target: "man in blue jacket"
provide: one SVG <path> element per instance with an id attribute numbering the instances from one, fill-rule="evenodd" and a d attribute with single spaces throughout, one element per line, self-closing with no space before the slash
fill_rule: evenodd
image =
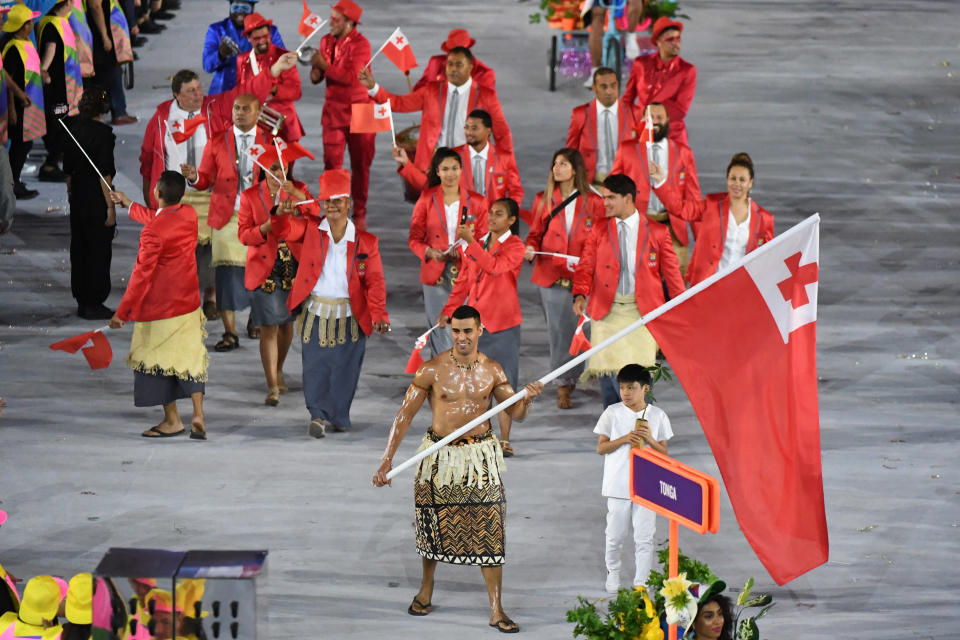
<path id="1" fill-rule="evenodd" d="M 209 89 L 209 94 L 216 94 L 233 89 L 236 83 L 236 58 L 238 54 L 250 52 L 252 46 L 249 41 L 243 34 L 243 25 L 245 17 L 253 11 L 257 0 L 230 0 L 230 17 L 210 25 L 207 32 L 203 52 L 203 67 L 206 72 L 214 74 Z M 279 47 L 286 48 L 276 27 L 271 25 L 270 30 L 272 42 Z"/>

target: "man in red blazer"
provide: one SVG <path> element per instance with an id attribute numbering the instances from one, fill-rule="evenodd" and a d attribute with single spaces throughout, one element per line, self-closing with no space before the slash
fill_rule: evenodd
<path id="1" fill-rule="evenodd" d="M 136 321 L 127 363 L 135 372 L 134 398 L 136 406 L 164 405 L 164 421 L 142 433 L 143 437 L 158 438 L 177 436 L 185 431 L 176 408 L 176 400 L 189 397 L 193 404 L 191 439 L 206 439 L 202 402 L 207 374 L 207 353 L 203 341 L 203 322 L 195 263 L 197 217 L 194 208 L 179 203 L 185 189 L 184 178 L 178 173 L 166 170 L 159 179 L 154 194 L 161 207 L 155 210 L 133 202 L 123 192 L 113 191 L 110 195 L 113 202 L 129 208 L 131 218 L 144 225 L 140 235 L 137 260 L 122 300 L 110 322 L 111 328 L 120 328 L 128 321 Z"/>
<path id="2" fill-rule="evenodd" d="M 679 295 L 685 288 L 670 238 L 665 226 L 650 222 L 639 214 L 635 205 L 636 187 L 632 179 L 622 174 L 612 174 L 604 181 L 603 196 L 607 219 L 605 224 L 595 226 L 590 239 L 585 245 L 574 275 L 573 290 L 573 311 L 579 316 L 586 312 L 591 319 L 591 341 L 596 344 L 617 332 L 665 302 L 662 280 L 666 282 L 670 296 Z M 599 352 L 590 359 L 585 376 L 600 379 L 604 408 L 620 400 L 614 375 L 626 364 L 654 365 L 658 347 L 647 329 L 642 327 L 615 344 Z"/>
<path id="3" fill-rule="evenodd" d="M 288 52 L 272 43 L 270 28 L 273 22 L 264 18 L 254 11 L 244 19 L 244 33 L 253 47 L 249 53 L 237 56 L 237 86 L 242 85 L 251 78 L 270 68 L 279 58 Z M 297 141 L 305 134 L 298 117 L 294 103 L 302 96 L 300 76 L 296 68 L 292 68 L 283 72 L 271 92 L 271 96 L 264 104 L 285 116 L 285 122 L 279 132 L 280 137 L 288 141 Z"/>
<path id="4" fill-rule="evenodd" d="M 368 67 L 360 72 L 360 80 L 377 103 L 390 102 L 392 110 L 399 113 L 422 111 L 419 140 L 414 160 L 416 166 L 426 173 L 435 149 L 444 146 L 453 148 L 466 143 L 464 128 L 468 114 L 475 109 L 483 109 L 491 115 L 494 140 L 499 150 L 505 153 L 513 153 L 511 132 L 503 114 L 500 102 L 495 91 L 473 82 L 470 75 L 474 64 L 473 56 L 469 49 L 457 46 L 447 55 L 446 79 L 442 81 L 432 81 L 412 93 L 404 95 L 394 95 L 376 84 Z"/>
<path id="5" fill-rule="evenodd" d="M 664 16 L 655 21 L 651 39 L 659 50 L 647 56 L 637 57 L 633 63 L 623 99 L 631 103 L 637 102 L 641 108 L 653 102 L 659 102 L 665 105 L 671 121 L 670 139 L 688 145 L 684 119 L 688 112 L 695 93 L 696 81 L 696 67 L 679 56 L 683 24 Z"/>
<path id="6" fill-rule="evenodd" d="M 642 119 L 643 109 L 619 97 L 619 78 L 613 69 L 601 67 L 594 73 L 592 89 L 596 99 L 573 108 L 565 147 L 578 149 L 583 157 L 591 183 L 600 184 L 612 171 L 613 162 L 622 142 L 636 139 L 643 126 Z"/>
<path id="7" fill-rule="evenodd" d="M 452 29 L 445 42 L 441 44 L 441 48 L 445 53 L 433 56 L 429 59 L 422 76 L 413 87 L 414 92 L 432 81 L 441 81 L 445 79 L 445 69 L 447 56 L 452 49 L 458 47 L 463 47 L 471 50 L 476 42 L 466 29 Z M 495 71 L 480 60 L 475 58 L 471 76 L 476 83 L 495 91 Z"/>
<path id="8" fill-rule="evenodd" d="M 358 78 L 359 70 L 371 60 L 370 42 L 356 28 L 363 10 L 351 0 L 340 0 L 331 9 L 329 33 L 322 38 L 318 49 L 311 61 L 310 81 L 314 84 L 326 80 L 326 91 L 321 120 L 324 151 L 324 170 L 342 169 L 345 148 L 349 146 L 352 184 L 351 188 L 354 222 L 364 230 L 370 169 L 375 153 L 375 133 L 350 133 L 352 103 L 368 103 L 372 100 Z"/>
<path id="9" fill-rule="evenodd" d="M 389 330 L 389 319 L 386 309 L 386 286 L 376 236 L 358 229 L 349 219 L 351 181 L 349 172 L 341 169 L 328 171 L 321 175 L 318 201 L 322 201 L 324 216 L 319 222 L 311 217 L 290 220 L 302 230 L 302 246 L 297 274 L 287 303 L 291 312 L 301 307 L 295 331 L 302 336 L 303 389 L 307 408 L 311 417 L 308 434 L 316 438 L 322 438 L 329 429 L 338 432 L 349 430 L 351 426 L 349 412 L 356 389 L 364 354 L 366 337 L 374 331 L 381 334 Z M 297 241 L 296 234 L 291 230 L 291 241 Z"/>

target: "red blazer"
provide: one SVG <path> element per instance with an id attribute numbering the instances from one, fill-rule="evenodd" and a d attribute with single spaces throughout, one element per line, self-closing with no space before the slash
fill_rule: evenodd
<path id="1" fill-rule="evenodd" d="M 414 92 L 424 86 L 429 82 L 438 81 L 446 81 L 445 67 L 446 67 L 447 54 L 441 54 L 430 57 L 422 76 L 413 87 Z M 492 90 L 495 90 L 495 71 L 475 57 L 474 65 L 471 75 L 473 81 Z"/>
<path id="2" fill-rule="evenodd" d="M 365 335 L 371 335 L 374 321 L 389 322 L 386 307 L 386 290 L 383 269 L 378 248 L 378 238 L 372 234 L 356 229 L 356 242 L 348 242 L 347 254 L 348 258 L 347 274 L 351 311 Z M 292 311 L 310 295 L 321 274 L 330 240 L 327 233 L 320 230 L 316 219 L 309 217 L 291 220 L 291 235 L 302 234 L 303 244 L 299 265 L 293 287 L 287 301 L 288 308 Z"/>
<path id="3" fill-rule="evenodd" d="M 534 200 L 532 211 L 536 217 L 527 236 L 526 245 L 531 246 L 537 251 L 545 251 L 570 255 L 581 256 L 584 245 L 588 240 L 594 227 L 603 223 L 605 212 L 602 198 L 593 192 L 588 193 L 585 199 L 581 194 L 575 202 L 576 210 L 571 232 L 567 235 L 563 210 L 547 223 L 551 210 L 564 201 L 557 187 L 550 202 L 540 211 L 544 193 L 538 193 Z M 558 279 L 573 279 L 575 273 L 567 269 L 566 260 L 550 256 L 537 255 L 535 259 L 531 281 L 542 287 L 549 287 Z"/>
<path id="4" fill-rule="evenodd" d="M 642 215 L 638 235 L 636 257 L 635 282 L 635 296 L 637 307 L 641 314 L 651 311 L 665 302 L 661 279 L 665 280 L 671 297 L 675 297 L 685 290 L 677 258 L 668 232 L 665 226 L 648 220 Z M 617 218 L 609 218 L 603 225 L 596 225 L 588 241 L 584 246 L 580 261 L 575 272 L 573 287 L 573 295 L 583 295 L 588 297 L 587 314 L 594 319 L 601 319 L 609 313 L 615 297 L 620 274 Z"/>
<path id="5" fill-rule="evenodd" d="M 521 204 L 524 195 L 524 191 L 513 154 L 500 152 L 492 142 L 488 142 L 489 148 L 486 167 L 486 196 L 484 196 L 487 208 L 496 200 L 508 196 Z M 473 190 L 472 162 L 469 145 L 462 145 L 453 149 L 460 155 L 462 162 L 462 170 L 460 184 L 463 189 Z M 427 187 L 427 174 L 412 162 L 400 169 L 401 176 L 417 190 L 422 191 Z"/>
<path id="6" fill-rule="evenodd" d="M 270 218 L 270 212 L 274 206 L 274 199 L 269 196 L 268 178 L 241 193 L 238 236 L 240 241 L 248 247 L 245 271 L 245 287 L 250 290 L 255 290 L 264 283 L 272 271 L 276 259 L 279 242 L 286 239 L 291 232 L 288 216 L 274 216 L 271 230 L 265 238 L 258 227 Z M 295 258 L 299 261 L 302 244 L 292 240 L 288 245 Z M 312 198 L 305 184 L 299 181 L 293 181 L 294 185 L 307 194 L 307 199 Z M 281 201 L 290 199 L 290 195 L 281 189 L 280 194 Z M 302 230 L 298 235 L 302 236 Z"/>
<path id="7" fill-rule="evenodd" d="M 517 281 L 522 265 L 525 248 L 521 238 L 511 234 L 504 243 L 498 243 L 489 254 L 477 240 L 466 247 L 463 270 L 457 279 L 442 313 L 450 318 L 457 307 L 467 303 L 479 311 L 485 331 L 497 332 L 509 329 L 523 323 L 517 287 Z"/>
<path id="8" fill-rule="evenodd" d="M 209 208 L 208 225 L 215 229 L 221 229 L 232 217 L 239 187 L 239 178 L 235 135 L 232 128 L 216 135 L 207 141 L 198 171 L 198 179 L 193 188 L 203 190 L 213 186 Z M 268 148 L 273 143 L 262 129 L 255 127 L 256 134 L 255 141 Z M 254 166 L 254 176 L 260 167 Z"/>
<path id="9" fill-rule="evenodd" d="M 294 103 L 301 98 L 302 93 L 299 72 L 296 67 L 283 72 L 276 80 L 275 87 L 271 90 L 273 95 L 266 104 L 287 117 L 279 133 L 280 137 L 289 142 L 298 140 L 305 134 L 297 115 Z M 257 61 L 260 66 L 260 75 L 265 73 L 270 76 L 269 69 L 277 59 L 287 51 L 271 43 L 268 52 L 262 56 L 257 56 Z M 254 76 L 250 59 L 251 51 L 237 56 L 237 81 L 238 85 L 248 81 Z"/>
<path id="10" fill-rule="evenodd" d="M 208 118 L 204 125 L 208 141 L 214 135 L 232 127 L 232 107 L 236 96 L 245 93 L 253 93 L 262 103 L 269 95 L 276 81 L 269 72 L 252 78 L 245 84 L 223 93 L 204 97 L 201 110 Z M 165 166 L 165 150 L 164 143 L 165 125 L 160 125 L 168 121 L 172 99 L 160 104 L 148 122 L 141 147 L 140 160 L 140 173 L 144 180 L 149 182 L 151 195 L 150 207 L 157 208 L 158 204 L 151 193 Z"/>
<path id="11" fill-rule="evenodd" d="M 372 101 L 366 89 L 358 80 L 358 73 L 371 59 L 371 48 L 368 40 L 354 28 L 349 34 L 342 38 L 336 38 L 328 34 L 321 39 L 319 49 L 330 64 L 325 72 L 319 71 L 319 79 L 312 75 L 311 79 L 326 80 L 326 94 L 321 119 L 322 129 L 349 129 L 353 103 L 368 103 Z"/>
<path id="12" fill-rule="evenodd" d="M 696 67 L 678 56 L 665 63 L 659 58 L 659 51 L 649 55 L 638 57 L 634 60 L 623 98 L 630 103 L 636 101 L 642 109 L 652 102 L 663 103 L 668 113 L 670 124 L 669 138 L 687 145 L 687 135 L 684 122 L 694 96 L 696 84 Z"/>
<path id="13" fill-rule="evenodd" d="M 596 170 L 598 141 L 597 134 L 597 101 L 595 99 L 585 104 L 575 107 L 572 111 L 566 142 L 566 147 L 578 149 L 583 157 L 587 168 L 588 180 L 592 183 L 595 178 Z M 620 98 L 617 111 L 618 115 L 618 149 L 623 146 L 623 141 L 636 139 L 638 132 L 643 129 L 643 108 Z"/>
<path id="14" fill-rule="evenodd" d="M 447 94 L 447 81 L 443 80 L 430 82 L 411 93 L 404 95 L 395 95 L 380 87 L 373 99 L 378 103 L 390 101 L 392 110 L 400 113 L 422 111 L 419 139 L 414 161 L 417 167 L 424 171 L 428 169 L 433 153 L 442 134 L 443 120 Z M 471 83 L 468 101 L 467 113 L 475 109 L 483 109 L 489 113 L 493 122 L 493 135 L 499 149 L 504 153 L 513 154 L 512 139 L 510 129 L 504 117 L 496 92 L 477 83 Z"/>
<path id="15" fill-rule="evenodd" d="M 196 210 L 189 205 L 177 204 L 158 211 L 133 202 L 130 208 L 130 217 L 144 225 L 140 237 L 136 263 L 124 294 L 116 313 L 121 320 L 148 321 L 172 318 L 194 311 L 201 306 L 195 253 L 198 224 Z"/>
<path id="16" fill-rule="evenodd" d="M 441 185 L 423 191 L 414 208 L 411 220 L 408 238 L 408 245 L 413 253 L 421 259 L 420 280 L 423 284 L 434 285 L 443 273 L 445 262 L 426 259 L 426 250 L 429 246 L 442 252 L 448 249 L 448 233 Z M 466 206 L 468 215 L 474 216 L 474 235 L 482 237 L 488 230 L 488 213 L 483 197 L 476 193 L 460 187 L 460 211 Z"/>
<path id="17" fill-rule="evenodd" d="M 687 282 L 693 286 L 716 272 L 721 258 L 725 241 L 730 208 L 729 196 L 725 193 L 713 194 L 702 200 L 681 200 L 681 196 L 669 181 L 655 191 L 663 202 L 668 205 L 672 225 L 677 226 L 674 222 L 675 217 L 681 225 L 685 221 L 699 221 L 697 238 L 686 273 Z M 774 216 L 751 199 L 750 204 L 750 225 L 746 251 L 750 252 L 774 237 Z"/>
<path id="18" fill-rule="evenodd" d="M 637 186 L 636 204 L 638 211 L 646 213 L 649 202 L 650 182 L 646 140 L 637 140 L 620 146 L 612 168 L 611 173 L 622 173 L 630 177 Z M 666 184 L 671 184 L 684 199 L 700 201 L 701 196 L 693 153 L 687 146 L 668 139 L 668 174 Z M 679 242 L 685 246 L 689 245 L 691 238 L 687 225 L 680 219 L 675 220 L 671 219 L 671 226 Z"/>

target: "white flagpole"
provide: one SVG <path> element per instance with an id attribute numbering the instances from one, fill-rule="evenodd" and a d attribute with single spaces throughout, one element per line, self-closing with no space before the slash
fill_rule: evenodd
<path id="1" fill-rule="evenodd" d="M 299 46 L 295 49 L 295 53 L 298 55 L 300 54 L 301 50 L 307 43 L 328 21 L 325 19 L 314 29 Z"/>
<path id="2" fill-rule="evenodd" d="M 566 254 L 559 253 L 538 251 L 534 251 L 533 254 L 538 255 L 543 255 L 552 256 L 574 261 L 578 263 L 580 259 L 578 256 L 574 256 Z"/>
<path id="3" fill-rule="evenodd" d="M 737 262 L 718 272 L 665 303 L 613 335 L 539 379 L 541 383 L 545 385 L 600 351 L 682 303 L 742 266 L 746 262 L 751 260 L 772 250 L 787 239 L 819 221 L 819 214 L 815 213 L 776 238 L 747 254 Z M 387 479 L 391 479 L 403 470 L 418 463 L 422 459 L 528 396 L 524 388 L 432 445 L 416 454 L 387 473 Z"/>
<path id="4" fill-rule="evenodd" d="M 74 142 L 83 154 L 102 181 L 109 191 L 113 191 L 113 189 L 101 173 L 87 153 L 77 140 L 64 122 L 60 119 L 57 120 L 63 127 Z"/>
<path id="5" fill-rule="evenodd" d="M 366 65 L 362 68 L 367 69 L 372 63 L 374 59 L 378 56 L 389 42 L 393 34 L 381 45 L 381 46 L 373 55 Z"/>
<path id="6" fill-rule="evenodd" d="M 283 181 L 278 178 L 267 168 L 256 159 L 251 158 L 255 164 L 265 171 L 267 175 L 274 179 L 277 182 L 282 185 Z"/>
<path id="7" fill-rule="evenodd" d="M 391 127 L 391 135 L 393 147 L 396 147 L 396 143 L 394 123 L 392 116 L 392 107 L 390 104 L 389 99 L 386 103 L 389 110 L 390 123 Z"/>
<path id="8" fill-rule="evenodd" d="M 302 201 L 295 202 L 294 205 L 297 206 L 308 204 L 313 202 L 317 202 L 316 198 L 312 199 L 310 199 Z"/>
<path id="9" fill-rule="evenodd" d="M 276 149 L 278 155 L 278 159 L 280 163 L 281 172 L 284 182 L 286 182 L 287 178 L 283 161 L 282 157 L 282 153 L 278 143 L 278 138 L 274 137 L 273 142 Z"/>

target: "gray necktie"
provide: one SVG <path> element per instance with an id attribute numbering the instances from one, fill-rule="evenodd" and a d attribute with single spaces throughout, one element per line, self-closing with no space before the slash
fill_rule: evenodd
<path id="1" fill-rule="evenodd" d="M 472 167 L 474 191 L 482 195 L 486 195 L 485 189 L 486 185 L 485 176 L 485 162 L 482 156 L 478 154 L 473 157 Z"/>
<path id="2" fill-rule="evenodd" d="M 450 147 L 454 147 L 454 134 L 456 126 L 459 98 L 459 89 L 455 88 L 449 98 L 449 108 L 448 120 L 445 127 L 445 142 L 444 146 Z"/>
<path id="3" fill-rule="evenodd" d="M 659 213 L 665 208 L 653 189 L 651 187 L 649 198 L 647 212 Z M 651 145 L 652 157 L 653 162 L 662 168 L 660 154 L 660 148 L 658 144 Z M 651 177 L 651 185 L 654 183 Z"/>
<path id="4" fill-rule="evenodd" d="M 629 282 L 629 270 L 630 266 L 629 261 L 627 224 L 623 221 L 618 221 L 618 236 L 619 252 L 620 272 L 617 290 L 618 295 L 625 295 L 631 293 Z"/>
<path id="5" fill-rule="evenodd" d="M 605 136 L 604 147 L 605 157 L 603 160 L 603 167 L 608 171 L 612 166 L 616 152 L 616 140 L 614 131 L 613 118 L 612 114 L 608 108 L 603 113 L 604 123 L 603 127 Z"/>
<path id="6" fill-rule="evenodd" d="M 240 175 L 239 180 L 242 189 L 246 189 L 247 176 L 250 171 L 249 166 L 250 164 L 248 155 L 248 151 L 250 147 L 250 134 L 242 134 L 240 137 L 240 148 L 238 152 L 238 167 Z"/>
<path id="7" fill-rule="evenodd" d="M 192 166 L 196 167 L 196 157 L 195 134 L 187 140 L 187 146 L 186 163 Z M 196 116 L 196 112 L 188 112 L 188 119 L 191 119 Z"/>

